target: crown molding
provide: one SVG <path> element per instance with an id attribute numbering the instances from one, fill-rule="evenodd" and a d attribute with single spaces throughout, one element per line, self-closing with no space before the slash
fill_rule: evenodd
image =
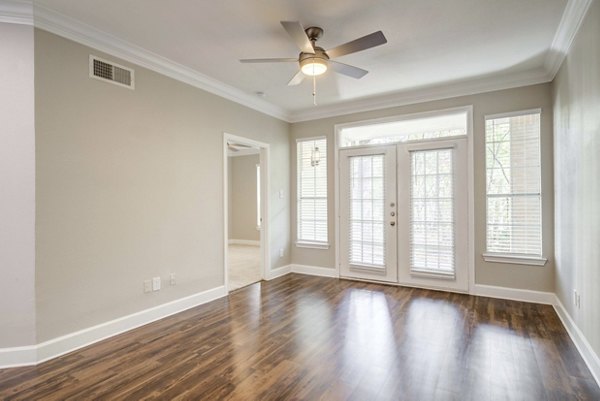
<path id="1" fill-rule="evenodd" d="M 34 21 L 33 14 L 33 5 L 31 1 L 4 0 L 0 0 L 0 22 L 7 23 L 30 25 L 33 25 Z"/>
<path id="2" fill-rule="evenodd" d="M 288 114 L 284 109 L 234 87 L 212 78 L 197 71 L 154 53 L 141 47 L 120 39 L 110 34 L 57 12 L 49 8 L 35 4 L 33 11 L 34 23 L 36 27 L 87 46 L 185 83 L 276 118 L 286 121 L 288 120 Z"/>
<path id="3" fill-rule="evenodd" d="M 593 0 L 569 0 L 561 18 L 560 22 L 552 42 L 550 49 L 547 54 L 544 66 L 553 80 L 560 68 L 586 15 Z"/>
<path id="4" fill-rule="evenodd" d="M 294 123 L 356 113 L 376 110 L 401 106 L 476 94 L 531 85 L 549 82 L 552 79 L 544 68 L 511 74 L 494 75 L 472 80 L 463 80 L 439 85 L 366 98 L 310 109 L 306 109 L 290 113 L 290 122 Z"/>
<path id="5" fill-rule="evenodd" d="M 424 102 L 543 83 L 552 81 L 557 73 L 570 47 L 593 0 L 569 0 L 565 9 L 544 63 L 544 68 L 511 74 L 499 74 L 473 79 L 402 91 L 311 108 L 302 110 L 290 111 L 180 64 L 86 24 L 31 1 L 7 0 L 0 0 L 0 22 L 28 24 L 74 41 L 206 91 L 255 110 L 287 122 L 299 122 Z"/>

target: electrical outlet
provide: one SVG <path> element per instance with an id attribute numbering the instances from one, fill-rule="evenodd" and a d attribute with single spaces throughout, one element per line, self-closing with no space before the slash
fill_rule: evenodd
<path id="1" fill-rule="evenodd" d="M 279 256 L 280 258 L 284 257 L 284 250 L 285 249 L 281 248 L 279 250 Z"/>
<path id="2" fill-rule="evenodd" d="M 171 273 L 169 277 L 169 283 L 171 286 L 175 286 L 176 285 L 176 281 L 175 274 L 173 273 Z"/>
<path id="3" fill-rule="evenodd" d="M 159 277 L 156 277 L 152 278 L 152 290 L 155 291 L 159 291 L 161 287 L 161 278 Z"/>
<path id="4" fill-rule="evenodd" d="M 144 280 L 143 284 L 144 286 L 144 293 L 147 293 L 152 291 L 152 281 L 150 280 Z"/>

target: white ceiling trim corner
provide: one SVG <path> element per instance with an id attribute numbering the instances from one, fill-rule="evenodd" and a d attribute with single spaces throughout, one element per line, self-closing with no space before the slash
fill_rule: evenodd
<path id="1" fill-rule="evenodd" d="M 36 4 L 33 13 L 35 27 L 39 28 L 122 59 L 209 92 L 260 112 L 288 122 L 289 117 L 286 110 L 203 74 L 197 71 L 130 43 L 122 40 L 112 35 L 50 9 Z"/>
<path id="2" fill-rule="evenodd" d="M 437 85 L 431 87 L 399 92 L 381 96 L 372 97 L 326 106 L 322 106 L 291 113 L 290 122 L 294 123 L 332 117 L 342 115 L 402 106 L 482 93 L 550 82 L 552 79 L 544 68 L 505 75 L 496 75 L 480 79 L 464 80 L 453 83 Z"/>
<path id="3" fill-rule="evenodd" d="M 560 68 L 587 13 L 593 0 L 569 0 L 562 16 L 549 51 L 545 60 L 544 66 L 552 80 L 554 79 Z"/>
<path id="4" fill-rule="evenodd" d="M 4 0 L 0 2 L 0 22 L 16 24 L 33 25 L 34 21 L 33 14 L 33 5 L 31 1 Z"/>

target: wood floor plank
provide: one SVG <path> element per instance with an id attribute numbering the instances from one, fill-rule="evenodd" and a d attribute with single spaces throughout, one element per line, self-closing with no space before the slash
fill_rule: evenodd
<path id="1" fill-rule="evenodd" d="M 600 400 L 600 390 L 554 311 L 550 306 L 450 293 L 292 274 L 269 282 L 261 282 L 232 292 L 229 296 L 136 329 L 34 367 L 0 370 L 0 400 L 9 400 L 369 400 Z"/>

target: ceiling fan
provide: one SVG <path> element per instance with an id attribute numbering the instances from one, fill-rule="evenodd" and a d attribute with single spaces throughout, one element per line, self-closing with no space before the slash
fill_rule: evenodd
<path id="1" fill-rule="evenodd" d="M 359 80 L 369 72 L 360 68 L 339 62 L 331 59 L 372 48 L 387 43 L 387 40 L 382 32 L 378 31 L 328 50 L 322 48 L 316 45 L 317 40 L 323 35 L 323 29 L 319 27 L 311 27 L 304 29 L 299 21 L 281 21 L 281 24 L 297 45 L 301 51 L 297 58 L 273 58 L 243 59 L 239 62 L 246 63 L 295 62 L 299 63 L 300 69 L 288 83 L 288 86 L 298 85 L 302 82 L 305 76 L 316 76 L 324 74 L 330 66 L 336 72 Z"/>

